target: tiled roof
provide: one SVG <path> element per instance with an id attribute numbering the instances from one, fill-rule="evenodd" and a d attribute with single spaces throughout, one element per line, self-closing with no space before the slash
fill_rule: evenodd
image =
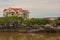
<path id="1" fill-rule="evenodd" d="M 13 8 L 11 9 L 17 10 L 21 9 L 19 8 Z"/>
<path id="2" fill-rule="evenodd" d="M 28 12 L 28 10 L 21 10 L 24 12 Z"/>
<path id="3" fill-rule="evenodd" d="M 17 10 L 18 10 L 22 9 L 22 12 L 28 12 L 28 10 L 23 10 L 22 8 L 10 8 L 16 11 Z M 5 12 L 7 9 L 4 9 Z M 8 7 L 8 9 L 9 9 L 9 8 Z"/>
<path id="4" fill-rule="evenodd" d="M 4 9 L 5 12 L 7 9 Z"/>

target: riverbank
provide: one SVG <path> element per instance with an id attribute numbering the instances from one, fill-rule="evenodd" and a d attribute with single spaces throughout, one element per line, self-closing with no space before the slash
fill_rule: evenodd
<path id="1" fill-rule="evenodd" d="M 44 26 L 40 27 L 31 27 L 29 26 L 27 27 L 22 26 L 17 28 L 11 28 L 13 27 L 7 28 L 8 27 L 4 28 L 0 28 L 0 32 L 14 32 L 27 33 L 35 33 L 46 32 L 53 33 L 60 32 L 60 26 L 58 27 L 51 27 L 47 26 L 49 27 Z"/>

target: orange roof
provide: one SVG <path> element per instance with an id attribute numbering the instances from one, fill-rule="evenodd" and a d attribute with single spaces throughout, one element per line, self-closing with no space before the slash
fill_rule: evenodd
<path id="1" fill-rule="evenodd" d="M 21 8 L 10 8 L 12 9 L 16 11 L 16 10 L 20 10 Z M 28 10 L 24 10 L 22 9 L 22 12 L 28 12 Z M 4 9 L 5 12 L 7 9 Z"/>
<path id="2" fill-rule="evenodd" d="M 4 9 L 5 12 L 7 9 Z"/>
<path id="3" fill-rule="evenodd" d="M 28 10 L 21 10 L 24 12 L 28 12 Z"/>
<path id="4" fill-rule="evenodd" d="M 11 9 L 17 10 L 21 9 L 19 8 L 13 8 Z"/>

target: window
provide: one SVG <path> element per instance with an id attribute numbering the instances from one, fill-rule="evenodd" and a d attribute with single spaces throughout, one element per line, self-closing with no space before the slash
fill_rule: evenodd
<path id="1" fill-rule="evenodd" d="M 7 11 L 6 16 L 14 16 L 15 13 L 13 12 L 8 12 Z"/>
<path id="2" fill-rule="evenodd" d="M 13 17 L 15 13 L 14 12 L 10 12 L 10 13 Z"/>

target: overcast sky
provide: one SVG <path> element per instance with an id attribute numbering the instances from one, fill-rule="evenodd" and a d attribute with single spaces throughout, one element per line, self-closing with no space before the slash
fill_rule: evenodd
<path id="1" fill-rule="evenodd" d="M 58 17 L 59 16 L 60 18 L 60 0 L 0 0 L 0 16 L 3 16 L 3 9 L 6 8 L 12 7 L 16 8 L 14 7 L 19 8 L 28 9 L 30 13 L 29 16 L 30 18 L 35 17 L 35 18 L 39 17 L 37 18 L 42 17 Z"/>

